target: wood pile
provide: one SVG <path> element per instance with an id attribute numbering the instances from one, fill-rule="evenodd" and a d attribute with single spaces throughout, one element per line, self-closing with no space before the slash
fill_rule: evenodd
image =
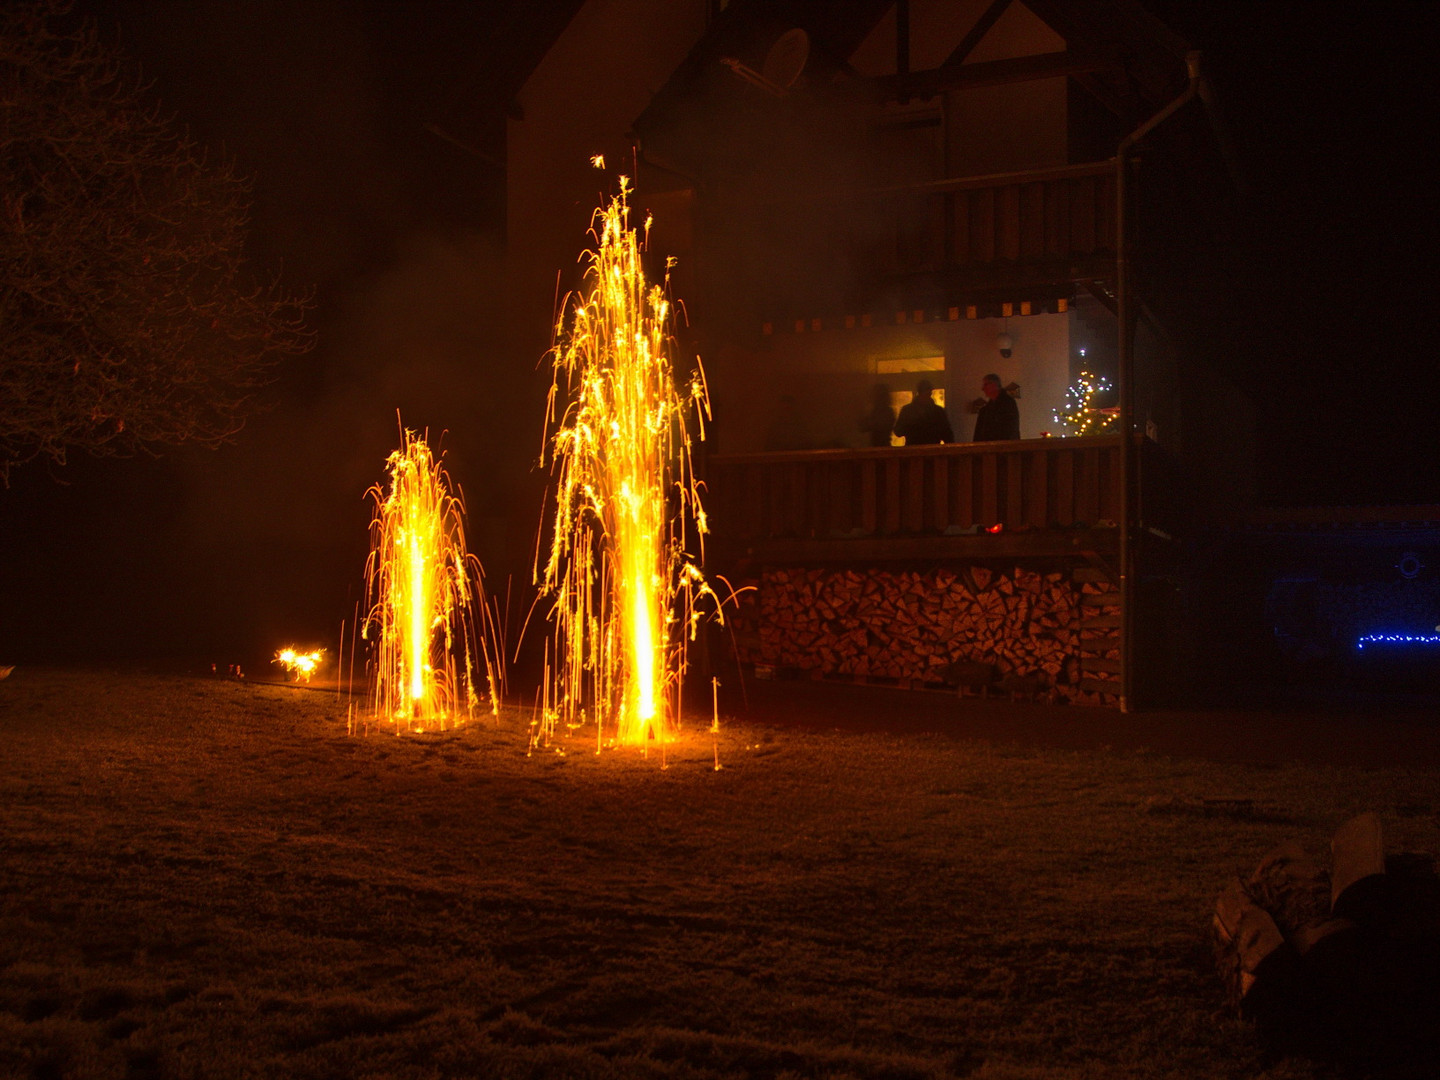
<path id="1" fill-rule="evenodd" d="M 1118 623 L 1118 594 L 1111 583 L 1086 570 L 1048 572 L 1017 567 L 1001 571 L 976 565 L 928 570 L 767 568 L 741 615 L 752 624 L 742 636 L 742 660 L 766 667 L 799 669 L 820 677 L 844 677 L 911 686 L 953 686 L 961 693 L 1007 693 L 1014 697 L 1060 699 L 1095 704 L 1114 703 L 1107 683 L 1119 675 L 1118 638 L 1110 623 Z"/>

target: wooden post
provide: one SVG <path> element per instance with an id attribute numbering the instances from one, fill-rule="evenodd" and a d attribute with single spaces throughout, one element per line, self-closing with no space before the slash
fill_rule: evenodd
<path id="1" fill-rule="evenodd" d="M 1189 83 L 1185 91 L 1121 141 L 1115 157 L 1116 271 L 1116 294 L 1118 333 L 1117 359 L 1119 400 L 1120 460 L 1119 570 L 1121 601 L 1121 684 L 1120 705 L 1122 713 L 1129 711 L 1133 695 L 1133 555 L 1131 537 L 1135 504 L 1133 488 L 1136 481 L 1134 434 L 1134 318 L 1127 244 L 1127 172 L 1131 150 L 1151 131 L 1197 95 L 1199 84 L 1199 53 L 1193 52 L 1187 55 Z"/>

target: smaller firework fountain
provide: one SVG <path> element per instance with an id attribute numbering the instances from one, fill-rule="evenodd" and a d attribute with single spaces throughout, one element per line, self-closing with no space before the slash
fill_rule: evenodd
<path id="1" fill-rule="evenodd" d="M 555 479 L 551 550 L 538 579 L 554 603 L 550 613 L 554 634 L 546 665 L 540 737 L 548 737 L 557 721 L 574 728 L 591 719 L 597 724 L 597 745 L 611 733 L 618 743 L 640 746 L 666 737 L 676 724 L 687 637 L 695 634 L 697 598 L 712 594 L 699 569 L 706 523 L 690 461 L 686 403 L 702 426 L 709 404 L 698 365 L 684 396 L 677 390 L 670 355 L 670 306 L 663 287 L 649 285 L 642 268 L 643 242 L 629 223 L 628 180 L 621 178 L 619 195 L 596 214 L 584 296 L 575 297 L 558 332 L 548 416 L 550 428 L 548 459 Z"/>
<path id="2" fill-rule="evenodd" d="M 476 633 L 484 624 L 480 564 L 465 548 L 463 499 L 451 492 L 449 477 L 422 437 L 404 429 L 401 447 L 388 458 L 389 490 L 377 484 L 368 491 L 376 503 L 371 525 L 371 551 L 366 569 L 368 613 L 364 623 L 364 638 L 373 642 L 374 714 L 383 721 L 393 721 L 397 732 L 451 728 L 471 716 L 478 704 L 475 655 L 480 652 L 492 710 L 497 715 L 503 689 L 500 672 L 503 658 L 488 647 L 490 636 Z"/>

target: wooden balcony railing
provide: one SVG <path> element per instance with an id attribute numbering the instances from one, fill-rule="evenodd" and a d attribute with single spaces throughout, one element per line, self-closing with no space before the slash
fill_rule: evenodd
<path id="1" fill-rule="evenodd" d="M 1113 162 L 1101 162 L 1035 171 L 943 180 L 879 190 L 880 212 L 892 215 L 894 250 L 873 252 L 877 260 L 893 272 L 958 271 L 984 285 L 992 266 L 1032 267 L 1037 270 L 1076 266 L 1100 273 L 1113 255 L 1115 231 L 1115 190 Z"/>
<path id="2" fill-rule="evenodd" d="M 1120 436 L 1049 438 L 996 443 L 870 449 L 775 452 L 711 457 L 707 462 L 707 510 L 715 537 L 724 545 L 745 547 L 775 541 L 822 542 L 964 536 L 1002 524 L 1006 529 L 1077 529 L 1116 522 L 1120 514 Z M 891 544 L 887 549 L 866 545 L 866 552 L 921 553 L 914 545 Z"/>

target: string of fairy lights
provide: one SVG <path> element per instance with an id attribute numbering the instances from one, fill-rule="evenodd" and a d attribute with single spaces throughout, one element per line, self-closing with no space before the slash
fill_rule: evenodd
<path id="1" fill-rule="evenodd" d="M 1357 648 L 1364 650 L 1367 645 L 1418 645 L 1433 646 L 1440 645 L 1440 633 L 1422 634 L 1411 634 L 1393 633 L 1391 634 L 1370 634 L 1360 637 L 1357 642 Z"/>

